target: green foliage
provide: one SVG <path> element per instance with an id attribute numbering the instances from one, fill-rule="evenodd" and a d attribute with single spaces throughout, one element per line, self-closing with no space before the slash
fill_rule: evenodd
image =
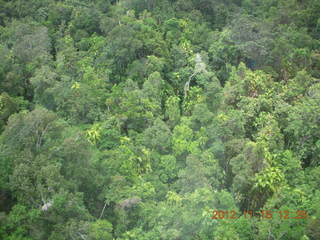
<path id="1" fill-rule="evenodd" d="M 254 186 L 256 188 L 261 188 L 263 192 L 264 191 L 269 191 L 271 190 L 272 192 L 276 191 L 276 187 L 280 187 L 279 186 L 284 179 L 283 173 L 278 169 L 274 167 L 269 167 L 271 168 L 266 168 L 263 172 L 258 174 L 255 178 L 255 182 L 256 182 Z"/>
<path id="2" fill-rule="evenodd" d="M 320 168 L 320 83 L 320 40 L 320 5 L 318 0 L 273 0 L 263 1 L 241 0 L 129 0 L 42 0 L 0 0 L 0 239 L 17 240 L 92 240 L 97 239 L 140 240 L 284 239 L 319 240 Z M 255 216 L 250 219 L 243 215 L 243 210 L 307 211 L 308 219 L 281 219 L 276 217 L 265 219 Z M 214 209 L 237 212 L 238 219 L 211 219 Z"/>
<path id="3" fill-rule="evenodd" d="M 148 147 L 153 150 L 156 150 L 161 153 L 164 153 L 169 151 L 171 144 L 170 139 L 171 141 L 171 132 L 167 125 L 162 121 L 158 119 L 154 121 L 154 125 L 152 127 L 148 128 L 144 131 L 143 138 L 144 144 Z"/>
<path id="4" fill-rule="evenodd" d="M 166 110 L 165 114 L 169 121 L 169 125 L 172 126 L 174 126 L 179 122 L 181 113 L 180 110 L 180 103 L 179 105 L 180 99 L 176 96 L 171 96 L 167 99 L 166 104 Z"/>
<path id="5" fill-rule="evenodd" d="M 98 240 L 112 240 L 112 233 L 111 235 L 112 229 L 112 224 L 109 222 L 105 220 L 97 220 L 97 221 L 91 224 L 89 231 L 89 237 L 90 235 L 91 239 Z"/>

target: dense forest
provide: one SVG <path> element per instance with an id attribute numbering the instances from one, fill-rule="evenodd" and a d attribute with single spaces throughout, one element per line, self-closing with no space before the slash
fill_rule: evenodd
<path id="1" fill-rule="evenodd" d="M 320 0 L 0 0 L 0 239 L 9 240 L 320 240 Z"/>

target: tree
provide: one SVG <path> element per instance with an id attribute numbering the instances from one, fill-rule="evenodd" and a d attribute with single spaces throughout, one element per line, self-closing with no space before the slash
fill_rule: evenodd
<path id="1" fill-rule="evenodd" d="M 242 15 L 235 18 L 231 24 L 231 39 L 238 47 L 243 54 L 244 57 L 248 59 L 248 64 L 251 69 L 254 69 L 258 67 L 263 65 L 268 58 L 268 54 L 269 50 L 272 46 L 272 37 L 270 26 L 265 22 L 260 22 L 256 19 L 250 16 Z"/>
<path id="2" fill-rule="evenodd" d="M 89 235 L 92 239 L 97 240 L 112 240 L 112 233 L 111 235 L 112 229 L 112 224 L 105 220 L 98 220 L 90 225 Z"/>
<path id="3" fill-rule="evenodd" d="M 181 189 L 182 193 L 190 192 L 194 192 L 197 189 L 204 188 L 208 188 L 209 186 L 209 182 L 205 175 L 205 169 L 202 162 L 195 156 L 193 155 L 189 155 L 186 159 L 186 168 L 184 169 L 179 172 L 179 180 L 177 184 L 179 185 L 179 189 Z"/>
<path id="4" fill-rule="evenodd" d="M 143 134 L 143 138 L 144 144 L 148 147 L 153 150 L 156 150 L 161 153 L 165 153 L 169 152 L 171 144 L 171 132 L 169 128 L 163 121 L 158 118 L 154 121 L 154 125 L 145 130 Z"/>
<path id="5" fill-rule="evenodd" d="M 13 157 L 10 161 L 9 166 L 12 166 L 12 172 L 9 177 L 8 187 L 18 204 L 14 205 L 18 208 L 27 208 L 32 210 L 30 215 L 24 215 L 27 223 L 20 226 L 25 229 L 21 236 L 29 232 L 31 237 L 36 238 L 46 238 L 50 239 L 50 234 L 54 234 L 59 225 L 67 222 L 73 218 L 80 220 L 90 220 L 90 215 L 84 205 L 84 200 L 88 205 L 89 202 L 86 195 L 93 189 L 92 185 L 93 181 L 88 179 L 89 175 L 94 175 L 89 162 L 90 154 L 90 150 L 88 149 L 89 143 L 82 140 L 77 140 L 80 136 L 74 139 L 71 137 L 64 139 L 63 132 L 67 130 L 67 125 L 58 119 L 55 114 L 42 108 L 37 108 L 30 112 L 15 114 L 9 118 L 8 125 L 2 135 L 3 144 L 8 150 Z M 5 226 L 6 229 L 12 229 L 12 235 L 8 235 L 12 237 L 19 233 L 19 224 L 15 226 L 14 221 L 16 213 L 12 212 L 9 216 Z M 44 226 L 39 229 L 34 226 Z M 49 227 L 47 221 L 52 223 Z M 22 218 L 24 214 L 18 214 Z"/>
<path id="6" fill-rule="evenodd" d="M 236 199 L 240 205 L 242 209 L 256 209 L 262 206 L 265 200 L 260 194 L 255 194 L 251 191 L 253 187 L 254 183 L 255 175 L 265 169 L 268 163 L 265 158 L 265 151 L 262 146 L 258 143 L 251 142 L 247 142 L 244 147 L 241 153 L 229 161 L 232 167 L 232 171 L 234 175 L 232 187 L 232 190 Z M 249 195 L 245 194 L 248 192 L 252 193 Z"/>
<path id="7" fill-rule="evenodd" d="M 290 139 L 288 144 L 298 155 L 304 162 L 305 165 L 310 165 L 315 166 L 319 161 L 317 154 L 319 150 L 318 141 L 319 137 L 317 134 L 318 130 L 318 124 L 317 124 L 319 117 L 318 115 L 319 111 L 319 106 L 318 102 L 319 94 L 319 89 L 320 85 L 318 83 L 313 85 L 309 88 L 307 93 L 305 97 L 299 101 L 291 109 L 288 116 L 288 121 L 289 123 L 285 131 Z"/>

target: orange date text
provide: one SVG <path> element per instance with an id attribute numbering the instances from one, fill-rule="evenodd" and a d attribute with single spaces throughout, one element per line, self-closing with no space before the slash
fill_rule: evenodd
<path id="1" fill-rule="evenodd" d="M 261 210 L 257 211 L 249 210 L 245 210 L 242 212 L 238 212 L 234 210 L 219 210 L 215 209 L 212 212 L 211 220 L 212 219 L 220 220 L 225 219 L 237 219 L 242 216 L 246 219 L 251 219 L 255 217 L 262 219 L 275 219 L 277 218 L 282 220 L 291 219 L 304 219 L 308 218 L 308 214 L 306 211 L 302 210 L 288 211 L 290 210 Z"/>

